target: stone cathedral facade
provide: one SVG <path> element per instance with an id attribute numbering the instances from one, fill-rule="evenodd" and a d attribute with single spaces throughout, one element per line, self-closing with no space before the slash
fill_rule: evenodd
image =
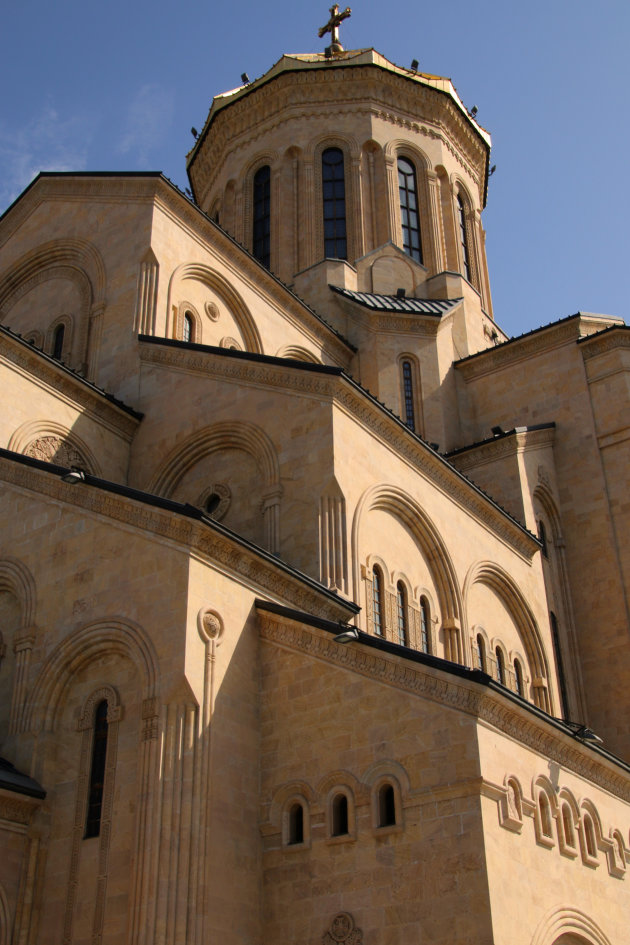
<path id="1" fill-rule="evenodd" d="M 216 99 L 187 159 L 192 200 L 159 174 L 42 173 L 0 219 L 0 336 L 3 406 L 0 416 L 0 945 L 626 945 L 630 912 L 630 500 L 630 332 L 619 318 L 580 312 L 517 338 L 506 338 L 493 315 L 481 217 L 490 173 L 490 137 L 463 105 L 449 79 L 397 67 L 371 48 L 344 52 L 335 44 L 324 54 L 284 56 L 262 77 Z"/>

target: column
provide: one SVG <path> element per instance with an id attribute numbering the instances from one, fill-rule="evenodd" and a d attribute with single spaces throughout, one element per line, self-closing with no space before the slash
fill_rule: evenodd
<path id="1" fill-rule="evenodd" d="M 429 196 L 429 215 L 431 252 L 433 261 L 434 274 L 442 272 L 445 268 L 444 263 L 444 257 L 442 251 L 443 241 L 439 194 L 439 183 L 437 175 L 434 170 L 427 170 L 427 177 Z"/>

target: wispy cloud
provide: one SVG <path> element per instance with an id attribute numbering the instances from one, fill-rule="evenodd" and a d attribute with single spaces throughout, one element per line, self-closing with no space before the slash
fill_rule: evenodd
<path id="1" fill-rule="evenodd" d="M 174 96 L 172 91 L 165 90 L 159 84 L 144 84 L 131 100 L 128 106 L 123 137 L 118 146 L 119 153 L 130 155 L 138 167 L 145 169 L 150 166 L 152 154 L 167 136 L 174 115 Z"/>
<path id="2" fill-rule="evenodd" d="M 0 123 L 0 207 L 4 210 L 40 170 L 81 170 L 85 168 L 89 141 L 91 133 L 81 115 L 68 118 L 61 117 L 54 107 L 49 104 L 43 107 L 40 113 L 25 124 L 17 128 Z"/>

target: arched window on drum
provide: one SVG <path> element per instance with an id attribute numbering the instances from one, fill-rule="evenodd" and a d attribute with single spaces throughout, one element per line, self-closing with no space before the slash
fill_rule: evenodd
<path id="1" fill-rule="evenodd" d="M 419 263 L 423 263 L 417 181 L 415 168 L 411 161 L 404 157 L 399 157 L 397 161 L 402 238 L 403 248 L 406 253 Z"/>
<path id="2" fill-rule="evenodd" d="M 341 149 L 335 147 L 326 149 L 322 155 L 322 184 L 324 239 L 324 253 L 326 258 L 347 259 L 346 203 L 345 184 L 344 156 Z"/>

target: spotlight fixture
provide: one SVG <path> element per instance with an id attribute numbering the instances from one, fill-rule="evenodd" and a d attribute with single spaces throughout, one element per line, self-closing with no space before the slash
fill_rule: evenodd
<path id="1" fill-rule="evenodd" d="M 419 64 L 418 60 L 417 59 L 413 59 L 411 63 L 411 70 L 416 71 L 418 70 Z"/>
<path id="2" fill-rule="evenodd" d="M 478 107 L 475 105 L 474 105 L 471 110 L 471 115 L 474 119 L 476 116 L 478 111 Z"/>
<path id="3" fill-rule="evenodd" d="M 491 431 L 494 437 L 496 437 L 501 436 L 504 432 L 502 428 L 502 427 L 497 425 L 497 426 L 492 426 Z"/>
<path id="4" fill-rule="evenodd" d="M 241 74 L 241 81 L 245 84 L 249 84 L 250 80 L 248 74 L 245 72 Z"/>
<path id="5" fill-rule="evenodd" d="M 359 640 L 359 633 L 356 627 L 346 626 L 341 630 L 342 631 L 333 637 L 335 643 L 344 644 Z"/>
<path id="6" fill-rule="evenodd" d="M 331 46 L 327 46 L 326 48 L 325 46 L 324 54 L 326 59 L 331 59 L 332 57 L 332 50 Z"/>
<path id="7" fill-rule="evenodd" d="M 602 745 L 604 740 L 584 724 L 570 721 L 568 720 L 564 720 L 566 725 L 571 729 L 575 737 L 585 742 Z"/>
<path id="8" fill-rule="evenodd" d="M 489 176 L 492 176 L 496 170 L 496 165 L 492 165 L 489 172 Z"/>
<path id="9" fill-rule="evenodd" d="M 404 287 L 398 287 L 396 291 L 396 297 L 400 299 L 405 298 L 406 294 L 406 291 Z"/>
<path id="10" fill-rule="evenodd" d="M 85 473 L 81 470 L 73 466 L 69 471 L 65 473 L 61 476 L 61 480 L 69 484 L 76 484 L 85 481 Z"/>
<path id="11" fill-rule="evenodd" d="M 198 138 L 198 133 L 197 129 L 193 126 L 192 128 L 191 126 L 191 133 L 195 139 Z"/>

